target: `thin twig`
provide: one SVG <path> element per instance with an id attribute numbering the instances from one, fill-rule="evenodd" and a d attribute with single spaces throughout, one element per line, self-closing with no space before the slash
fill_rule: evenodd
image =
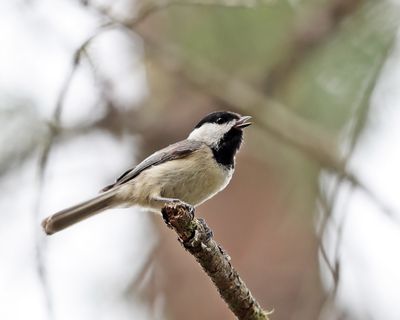
<path id="1" fill-rule="evenodd" d="M 196 219 L 193 214 L 187 206 L 176 204 L 165 206 L 162 210 L 163 216 L 168 226 L 172 228 L 178 235 L 178 239 L 185 249 L 194 256 L 203 269 L 212 280 L 221 296 L 225 301 L 233 313 L 241 320 L 268 320 L 268 313 L 261 308 L 259 304 L 252 295 L 250 291 L 230 262 L 230 258 L 222 248 L 212 238 L 212 232 L 203 219 Z"/>
<path id="2" fill-rule="evenodd" d="M 51 150 L 54 144 L 55 139 L 60 133 L 60 123 L 61 115 L 64 104 L 65 98 L 72 82 L 73 77 L 79 65 L 81 57 L 81 49 L 74 53 L 71 69 L 64 81 L 57 99 L 51 120 L 48 124 L 50 128 L 49 134 L 43 145 L 38 162 L 38 189 L 35 206 L 33 210 L 35 221 L 39 220 L 43 190 L 45 185 L 45 175 Z M 38 275 L 44 294 L 48 312 L 48 318 L 53 319 L 54 315 L 50 290 L 47 278 L 46 269 L 44 261 L 45 247 L 45 242 L 43 238 L 41 230 L 37 233 L 35 246 L 36 256 L 36 266 Z M 94 36 L 93 36 L 84 43 L 89 43 Z"/>
<path id="3" fill-rule="evenodd" d="M 46 303 L 47 315 L 49 319 L 54 319 L 54 312 L 53 308 L 52 297 L 49 286 L 44 260 L 45 242 L 41 230 L 36 228 L 35 237 L 35 250 L 36 266 L 36 270 L 39 280 L 40 285 L 41 285 L 45 302 Z M 53 141 L 53 136 L 51 131 L 50 134 L 47 138 L 43 146 L 43 148 L 38 161 L 37 185 L 37 191 L 35 203 L 33 210 L 34 221 L 38 221 L 40 216 L 41 203 L 42 199 L 42 194 L 44 187 L 44 181 L 45 171 L 47 166 L 50 149 Z"/>

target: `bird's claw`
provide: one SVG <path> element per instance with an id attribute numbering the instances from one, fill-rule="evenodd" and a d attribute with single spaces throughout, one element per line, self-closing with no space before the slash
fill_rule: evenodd
<path id="1" fill-rule="evenodd" d="M 191 220 L 195 219 L 194 218 L 195 210 L 194 206 L 193 206 L 178 199 L 173 199 L 162 208 L 161 211 L 164 222 L 166 223 L 169 228 L 172 228 L 168 211 L 172 208 L 177 209 L 181 208 L 186 212 L 189 214 Z"/>
<path id="2" fill-rule="evenodd" d="M 194 219 L 195 207 L 191 205 L 178 199 L 175 199 L 171 202 L 176 206 L 174 207 L 179 207 L 183 208 L 186 212 L 188 212 L 192 220 Z"/>

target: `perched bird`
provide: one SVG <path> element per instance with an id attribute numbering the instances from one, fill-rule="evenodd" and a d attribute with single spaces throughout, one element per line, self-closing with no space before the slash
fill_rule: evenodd
<path id="1" fill-rule="evenodd" d="M 194 208 L 209 199 L 228 185 L 234 171 L 235 156 L 242 142 L 243 136 L 242 129 L 250 125 L 249 116 L 241 116 L 235 113 L 223 111 L 210 113 L 200 121 L 186 139 L 173 144 L 154 153 L 133 168 L 128 170 L 119 177 L 116 182 L 104 188 L 101 194 L 89 200 L 63 210 L 43 220 L 42 225 L 45 232 L 49 235 L 64 229 L 82 220 L 113 207 L 121 207 L 140 206 L 159 213 L 167 203 L 177 203 Z"/>

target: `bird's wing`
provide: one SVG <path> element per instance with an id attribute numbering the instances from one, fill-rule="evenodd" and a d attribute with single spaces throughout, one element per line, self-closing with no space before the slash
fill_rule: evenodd
<path id="1" fill-rule="evenodd" d="M 101 191 L 107 191 L 115 187 L 125 183 L 129 181 L 137 176 L 143 171 L 150 167 L 158 165 L 168 161 L 184 158 L 191 154 L 195 151 L 202 147 L 203 143 L 201 142 L 190 140 L 182 140 L 182 141 L 175 143 L 164 148 L 154 153 L 137 165 L 137 166 L 126 171 L 116 180 L 116 182 L 102 189 Z"/>

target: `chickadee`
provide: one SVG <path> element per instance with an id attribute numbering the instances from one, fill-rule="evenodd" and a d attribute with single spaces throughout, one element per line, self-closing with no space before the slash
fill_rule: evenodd
<path id="1" fill-rule="evenodd" d="M 213 112 L 204 117 L 195 127 L 186 140 L 182 140 L 156 152 L 151 155 L 135 167 L 126 171 L 112 184 L 104 188 L 101 194 L 94 198 L 66 209 L 46 218 L 42 223 L 45 233 L 49 235 L 62 230 L 80 221 L 110 208 L 123 206 L 127 207 L 136 205 L 159 213 L 167 203 L 179 203 L 193 208 L 201 204 L 225 188 L 231 179 L 234 169 L 235 155 L 241 145 L 243 133 L 242 129 L 250 125 L 249 116 L 241 116 L 232 112 Z"/>

